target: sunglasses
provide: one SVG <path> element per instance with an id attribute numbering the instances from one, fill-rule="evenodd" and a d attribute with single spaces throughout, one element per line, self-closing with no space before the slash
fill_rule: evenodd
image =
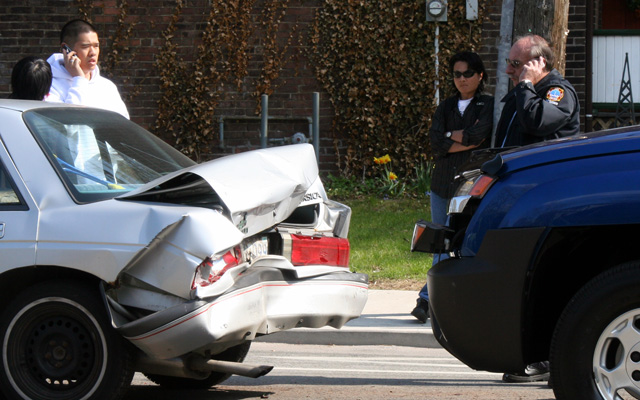
<path id="1" fill-rule="evenodd" d="M 462 78 L 460 77 L 470 78 L 477 73 L 474 71 L 469 69 L 463 72 L 457 71 L 453 71 L 453 74 L 454 78 Z"/>
<path id="2" fill-rule="evenodd" d="M 507 65 L 511 65 L 513 68 L 517 68 L 521 66 L 522 64 L 523 63 L 517 60 L 512 60 L 508 58 L 506 58 L 505 61 Z"/>

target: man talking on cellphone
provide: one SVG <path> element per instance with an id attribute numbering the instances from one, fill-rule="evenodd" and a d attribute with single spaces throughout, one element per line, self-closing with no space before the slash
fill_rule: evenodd
<path id="1" fill-rule="evenodd" d="M 50 56 L 48 61 L 52 68 L 53 78 L 51 89 L 46 101 L 76 104 L 105 109 L 117 112 L 129 119 L 129 114 L 115 84 L 108 79 L 100 75 L 98 60 L 100 51 L 98 35 L 94 26 L 83 20 L 76 19 L 65 24 L 60 33 L 61 53 L 56 53 Z"/>
<path id="2" fill-rule="evenodd" d="M 575 89 L 554 67 L 554 53 L 545 39 L 537 35 L 528 35 L 518 38 L 510 50 L 506 71 L 515 87 L 501 100 L 505 103 L 496 130 L 495 147 L 503 147 L 520 146 L 538 142 L 577 134 L 580 128 L 578 99 Z"/>

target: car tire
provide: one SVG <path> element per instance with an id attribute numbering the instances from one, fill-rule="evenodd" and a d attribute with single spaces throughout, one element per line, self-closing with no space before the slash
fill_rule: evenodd
<path id="1" fill-rule="evenodd" d="M 594 278 L 575 295 L 565 308 L 555 329 L 550 350 L 551 377 L 555 396 L 559 400 L 609 400 L 626 398 L 623 389 L 635 398 L 640 398 L 640 262 L 629 262 L 605 272 Z"/>
<path id="2" fill-rule="evenodd" d="M 201 390 L 205 390 L 222 382 L 229 378 L 232 374 L 227 374 L 219 372 L 213 372 L 206 378 L 201 380 L 152 374 L 145 374 L 148 379 L 164 388 L 173 390 L 178 389 Z M 235 362 L 243 362 L 250 348 L 251 342 L 246 342 L 232 347 L 212 357 L 212 359 Z"/>
<path id="3" fill-rule="evenodd" d="M 10 302 L 0 316 L 0 341 L 2 348 L 0 367 L 0 382 L 2 390 L 7 399 L 33 399 L 62 400 L 100 399 L 111 400 L 120 399 L 129 386 L 133 376 L 133 357 L 130 345 L 114 330 L 107 315 L 105 303 L 100 297 L 97 283 L 93 289 L 85 282 L 70 280 L 57 280 L 39 283 L 24 290 Z"/>

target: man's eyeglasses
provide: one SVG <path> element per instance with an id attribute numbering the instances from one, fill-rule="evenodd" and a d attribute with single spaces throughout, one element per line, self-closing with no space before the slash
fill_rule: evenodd
<path id="1" fill-rule="evenodd" d="M 454 78 L 458 78 L 458 79 L 462 77 L 469 78 L 476 74 L 476 71 L 474 71 L 469 69 L 463 72 L 457 71 L 453 71 L 453 74 Z"/>
<path id="2" fill-rule="evenodd" d="M 505 61 L 507 65 L 511 65 L 513 68 L 517 68 L 521 66 L 522 64 L 523 63 L 517 60 L 512 60 L 508 58 L 506 58 Z"/>

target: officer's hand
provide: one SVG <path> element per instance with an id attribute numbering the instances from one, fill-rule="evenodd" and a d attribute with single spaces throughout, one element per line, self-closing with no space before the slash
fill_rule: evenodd
<path id="1" fill-rule="evenodd" d="M 523 69 L 519 78 L 521 81 L 526 80 L 530 80 L 534 85 L 542 79 L 546 75 L 545 72 L 546 60 L 542 57 L 538 57 L 531 60 L 524 64 Z"/>

